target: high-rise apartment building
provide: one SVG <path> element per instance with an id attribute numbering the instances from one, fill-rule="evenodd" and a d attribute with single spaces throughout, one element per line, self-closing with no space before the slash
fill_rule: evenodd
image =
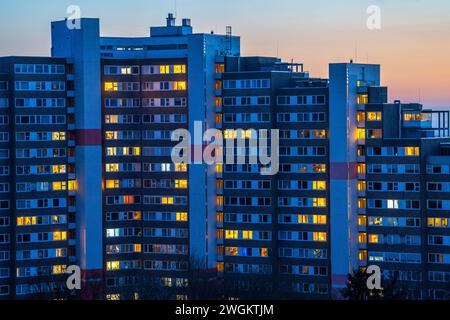
<path id="1" fill-rule="evenodd" d="M 321 299 L 342 298 L 341 290 L 346 286 L 347 274 L 362 266 L 379 265 L 386 279 L 394 279 L 409 299 L 448 299 L 450 275 L 450 181 L 449 112 L 428 110 L 419 104 L 388 103 L 387 88 L 380 85 L 380 66 L 354 63 L 331 64 L 329 79 L 312 78 L 300 64 L 282 62 L 276 58 L 240 57 L 240 38 L 232 36 L 229 28 L 226 35 L 195 34 L 188 18 L 179 26 L 170 14 L 166 26 L 150 28 L 150 37 L 138 38 L 100 37 L 99 19 L 81 19 L 79 29 L 68 28 L 66 21 L 52 22 L 52 57 L 0 57 L 0 299 L 28 298 L 64 287 L 68 265 L 80 265 L 84 299 L 153 299 L 158 292 L 170 292 L 165 298 L 190 299 L 186 286 L 193 280 L 192 269 L 201 269 L 221 280 L 226 298 L 258 298 Z M 202 160 L 204 130 L 219 128 L 226 142 L 237 140 L 232 161 L 207 166 Z M 187 129 L 193 136 L 191 151 L 194 163 L 172 163 L 171 153 L 176 143 L 171 138 L 175 129 Z M 276 153 L 280 155 L 273 174 L 262 174 L 263 163 L 250 163 L 249 157 Z M 267 142 L 262 148 L 250 145 L 254 137 Z M 225 157 L 230 154 L 230 145 L 224 144 Z M 247 155 L 245 164 L 234 161 Z M 268 130 L 266 138 L 259 130 Z"/>

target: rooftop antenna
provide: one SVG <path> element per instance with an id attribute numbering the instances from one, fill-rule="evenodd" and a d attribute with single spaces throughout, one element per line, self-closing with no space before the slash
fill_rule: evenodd
<path id="1" fill-rule="evenodd" d="M 227 55 L 231 55 L 232 51 L 232 26 L 226 26 L 226 32 L 227 50 Z"/>
<path id="2" fill-rule="evenodd" d="M 174 0 L 175 12 L 175 18 L 177 18 L 178 17 L 177 12 L 177 0 Z"/>

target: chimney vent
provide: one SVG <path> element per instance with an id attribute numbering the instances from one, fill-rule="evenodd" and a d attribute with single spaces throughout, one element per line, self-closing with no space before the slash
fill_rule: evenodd
<path id="1" fill-rule="evenodd" d="M 183 19 L 182 20 L 182 26 L 186 27 L 190 27 L 191 25 L 191 19 L 185 18 Z"/>
<path id="2" fill-rule="evenodd" d="M 176 19 L 172 13 L 169 13 L 167 19 L 167 27 L 174 27 L 176 23 Z"/>

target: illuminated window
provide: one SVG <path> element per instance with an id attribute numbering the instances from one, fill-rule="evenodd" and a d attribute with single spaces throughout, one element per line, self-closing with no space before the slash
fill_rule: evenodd
<path id="1" fill-rule="evenodd" d="M 118 124 L 119 120 L 118 115 L 106 115 L 105 118 L 105 123 L 108 124 Z"/>
<path id="2" fill-rule="evenodd" d="M 313 167 L 313 171 L 316 173 L 326 173 L 326 165 L 324 164 L 314 164 Z"/>
<path id="3" fill-rule="evenodd" d="M 215 100 L 215 106 L 218 108 L 222 107 L 222 97 L 216 97 Z"/>
<path id="4" fill-rule="evenodd" d="M 63 241 L 67 240 L 67 233 L 65 232 L 53 232 L 53 240 L 56 241 Z"/>
<path id="5" fill-rule="evenodd" d="M 360 216 L 358 216 L 358 225 L 362 227 L 366 226 L 367 224 L 367 217 L 362 215 Z"/>
<path id="6" fill-rule="evenodd" d="M 253 231 L 243 231 L 242 234 L 243 239 L 248 240 L 252 240 L 253 238 Z"/>
<path id="7" fill-rule="evenodd" d="M 62 174 L 66 173 L 66 166 L 64 165 L 54 165 L 52 168 L 52 172 L 55 174 Z"/>
<path id="8" fill-rule="evenodd" d="M 225 64 L 216 64 L 215 67 L 215 72 L 219 74 L 224 73 L 225 71 Z"/>
<path id="9" fill-rule="evenodd" d="M 177 74 L 185 74 L 186 72 L 186 65 L 174 65 L 174 73 Z"/>
<path id="10" fill-rule="evenodd" d="M 27 226 L 36 225 L 36 217 L 18 217 L 17 220 L 17 226 Z"/>
<path id="11" fill-rule="evenodd" d="M 357 120 L 358 122 L 362 122 L 366 120 L 366 113 L 363 111 L 358 111 L 357 116 Z"/>
<path id="12" fill-rule="evenodd" d="M 134 247 L 134 251 L 135 253 L 139 253 L 142 252 L 142 245 L 140 244 L 135 244 Z"/>
<path id="13" fill-rule="evenodd" d="M 399 207 L 399 201 L 397 200 L 387 200 L 387 208 L 390 209 L 398 209 Z"/>
<path id="14" fill-rule="evenodd" d="M 358 181 L 358 191 L 366 191 L 366 181 Z"/>
<path id="15" fill-rule="evenodd" d="M 382 113 L 380 112 L 367 112 L 367 120 L 370 121 L 381 121 L 382 119 Z"/>
<path id="16" fill-rule="evenodd" d="M 108 147 L 107 150 L 107 156 L 117 156 L 117 148 L 115 147 Z"/>
<path id="17" fill-rule="evenodd" d="M 224 186 L 224 181 L 220 179 L 218 180 L 216 180 L 216 189 L 218 190 L 222 190 Z"/>
<path id="18" fill-rule="evenodd" d="M 217 262 L 217 270 L 219 273 L 223 273 L 224 271 L 224 263 L 222 262 Z"/>
<path id="19" fill-rule="evenodd" d="M 216 164 L 216 173 L 223 173 L 223 164 Z"/>
<path id="20" fill-rule="evenodd" d="M 170 72 L 170 66 L 168 65 L 161 65 L 160 68 L 160 74 L 169 74 Z"/>
<path id="21" fill-rule="evenodd" d="M 298 218 L 298 223 L 301 224 L 308 224 L 309 222 L 309 216 L 307 215 L 299 215 Z"/>
<path id="22" fill-rule="evenodd" d="M 405 155 L 408 156 L 419 156 L 420 154 L 420 148 L 418 147 L 405 147 Z"/>
<path id="23" fill-rule="evenodd" d="M 358 236 L 358 243 L 362 244 L 366 244 L 367 242 L 367 234 L 365 233 L 359 233 Z"/>
<path id="24" fill-rule="evenodd" d="M 374 234 L 370 234 L 372 235 L 369 235 L 369 243 L 373 243 L 375 244 L 379 243 L 379 236 Z"/>
<path id="25" fill-rule="evenodd" d="M 67 269 L 66 265 L 54 265 L 53 268 L 53 274 L 57 275 L 58 274 L 62 274 L 66 273 L 66 267 Z"/>
<path id="26" fill-rule="evenodd" d="M 181 91 L 185 91 L 187 89 L 187 85 L 185 81 L 176 81 L 178 82 L 174 82 L 174 90 Z"/>
<path id="27" fill-rule="evenodd" d="M 223 206 L 223 196 L 217 196 L 216 199 L 216 205 L 219 206 Z"/>
<path id="28" fill-rule="evenodd" d="M 118 91 L 118 83 L 116 82 L 105 82 L 104 87 L 105 91 Z"/>
<path id="29" fill-rule="evenodd" d="M 367 138 L 372 139 L 381 139 L 382 137 L 382 129 L 368 129 L 367 132 Z"/>
<path id="30" fill-rule="evenodd" d="M 447 218 L 430 218 L 429 217 L 428 222 L 429 227 L 439 227 L 437 228 L 444 227 L 448 227 L 449 225 L 449 219 Z"/>
<path id="31" fill-rule="evenodd" d="M 65 182 L 53 182 L 52 186 L 52 190 L 55 191 L 66 191 L 67 189 L 67 182 L 63 181 Z"/>
<path id="32" fill-rule="evenodd" d="M 268 252 L 269 254 L 269 250 L 266 248 L 261 248 L 260 251 L 260 256 L 263 257 L 267 257 L 269 256 Z"/>
<path id="33" fill-rule="evenodd" d="M 64 257 L 65 255 L 65 249 L 58 248 L 60 249 L 56 249 L 56 257 Z"/>
<path id="34" fill-rule="evenodd" d="M 220 124 L 218 125 L 222 124 L 223 115 L 221 114 L 216 114 L 216 124 Z"/>
<path id="35" fill-rule="evenodd" d="M 357 170 L 359 175 L 360 174 L 366 174 L 366 164 L 364 163 L 358 163 Z"/>
<path id="36" fill-rule="evenodd" d="M 178 189 L 187 189 L 188 185 L 188 184 L 187 180 L 175 180 L 175 188 Z"/>
<path id="37" fill-rule="evenodd" d="M 175 164 L 175 172 L 187 172 L 187 164 Z"/>
<path id="38" fill-rule="evenodd" d="M 162 204 L 167 205 L 173 205 L 174 201 L 174 198 L 172 197 L 162 197 Z"/>
<path id="39" fill-rule="evenodd" d="M 367 94 L 359 94 L 357 98 L 357 103 L 360 104 L 368 104 L 369 100 L 369 98 Z"/>
<path id="40" fill-rule="evenodd" d="M 215 89 L 217 90 L 221 90 L 222 88 L 222 81 L 218 80 L 215 82 Z"/>
<path id="41" fill-rule="evenodd" d="M 106 172 L 119 172 L 119 164 L 106 164 Z"/>
<path id="42" fill-rule="evenodd" d="M 68 190 L 71 191 L 76 191 L 77 189 L 77 182 L 74 180 L 70 180 L 68 183 Z"/>
<path id="43" fill-rule="evenodd" d="M 187 222 L 188 220 L 188 213 L 184 212 L 180 212 L 176 213 L 176 220 L 178 221 Z"/>
<path id="44" fill-rule="evenodd" d="M 105 133 L 105 136 L 106 140 L 117 140 L 118 138 L 118 132 L 116 131 L 109 131 Z"/>
<path id="45" fill-rule="evenodd" d="M 238 248 L 236 247 L 228 247 L 225 249 L 226 255 L 231 256 L 237 256 L 238 254 Z"/>
<path id="46" fill-rule="evenodd" d="M 66 133 L 64 132 L 53 132 L 52 135 L 52 140 L 55 141 L 65 141 L 66 139 Z"/>
<path id="47" fill-rule="evenodd" d="M 120 181 L 118 180 L 106 180 L 106 189 L 118 189 L 120 186 Z"/>
<path id="48" fill-rule="evenodd" d="M 326 207 L 327 205 L 327 199 L 325 198 L 313 198 L 313 207 Z"/>
<path id="49" fill-rule="evenodd" d="M 313 237 L 314 241 L 324 242 L 327 241 L 327 233 L 325 232 L 314 232 Z"/>
<path id="50" fill-rule="evenodd" d="M 326 181 L 314 181 L 313 184 L 313 190 L 326 190 Z"/>
<path id="51" fill-rule="evenodd" d="M 120 270 L 120 261 L 108 261 L 107 264 L 107 270 L 109 271 Z"/>
<path id="52" fill-rule="evenodd" d="M 236 139 L 237 137 L 237 132 L 238 131 L 234 130 L 228 129 L 230 130 L 225 130 L 224 133 L 224 138 L 227 139 Z"/>
<path id="53" fill-rule="evenodd" d="M 367 204 L 366 198 L 359 198 L 358 201 L 358 208 L 361 209 L 365 209 L 366 207 L 366 202 Z"/>
<path id="54" fill-rule="evenodd" d="M 237 239 L 239 238 L 238 234 L 240 233 L 236 230 L 226 230 L 225 235 L 226 239 Z"/>
<path id="55" fill-rule="evenodd" d="M 224 222 L 224 213 L 222 212 L 217 212 L 216 214 L 216 218 L 217 222 L 222 223 Z"/>
<path id="56" fill-rule="evenodd" d="M 318 224 L 323 225 L 327 224 L 327 216 L 323 215 L 313 215 L 313 224 Z"/>
<path id="57" fill-rule="evenodd" d="M 135 211 L 133 215 L 134 215 L 134 220 L 139 221 L 141 220 L 142 215 L 140 211 Z"/>
<path id="58" fill-rule="evenodd" d="M 368 256 L 367 251 L 365 250 L 360 250 L 358 255 L 359 261 L 366 261 Z"/>
<path id="59" fill-rule="evenodd" d="M 357 129 L 356 130 L 356 139 L 360 140 L 364 140 L 365 139 L 366 131 L 367 130 L 359 128 Z"/>

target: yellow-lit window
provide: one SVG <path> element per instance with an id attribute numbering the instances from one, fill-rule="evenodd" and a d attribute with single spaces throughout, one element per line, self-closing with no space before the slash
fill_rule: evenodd
<path id="1" fill-rule="evenodd" d="M 108 261 L 107 264 L 107 270 L 109 271 L 120 270 L 120 261 Z"/>
<path id="2" fill-rule="evenodd" d="M 226 230 L 225 235 L 226 239 L 238 239 L 239 237 L 239 232 L 236 230 Z"/>
<path id="3" fill-rule="evenodd" d="M 367 94 L 359 94 L 357 98 L 357 103 L 360 104 L 368 104 L 369 100 L 369 98 Z"/>
<path id="4" fill-rule="evenodd" d="M 216 64 L 215 68 L 215 72 L 219 74 L 224 73 L 225 71 L 225 64 Z"/>
<path id="5" fill-rule="evenodd" d="M 222 223 L 224 222 L 224 213 L 222 212 L 217 212 L 216 214 L 216 218 L 217 222 Z"/>
<path id="6" fill-rule="evenodd" d="M 309 222 L 309 216 L 307 215 L 298 215 L 298 223 L 301 224 L 308 224 Z"/>
<path id="7" fill-rule="evenodd" d="M 53 240 L 56 241 L 63 241 L 67 240 L 67 234 L 64 230 L 64 232 L 53 232 Z"/>
<path id="8" fill-rule="evenodd" d="M 358 173 L 359 174 L 366 174 L 366 164 L 364 163 L 358 163 L 357 167 Z"/>
<path id="9" fill-rule="evenodd" d="M 106 171 L 109 172 L 119 172 L 119 164 L 106 164 Z"/>
<path id="10" fill-rule="evenodd" d="M 372 235 L 369 235 L 369 243 L 373 243 L 375 244 L 379 243 L 379 235 L 374 234 L 370 234 Z"/>
<path id="11" fill-rule="evenodd" d="M 65 250 L 60 248 L 59 248 L 57 249 L 56 250 L 56 257 L 64 257 L 65 255 Z"/>
<path id="12" fill-rule="evenodd" d="M 269 252 L 267 248 L 261 248 L 260 251 L 260 256 L 263 257 L 267 257 L 269 256 L 268 252 Z"/>
<path id="13" fill-rule="evenodd" d="M 252 240 L 253 238 L 253 231 L 243 231 L 242 234 L 242 238 L 246 240 Z"/>
<path id="14" fill-rule="evenodd" d="M 367 217 L 363 215 L 359 215 L 361 216 L 358 216 L 358 225 L 362 227 L 366 226 L 367 224 Z"/>
<path id="15" fill-rule="evenodd" d="M 76 191 L 77 189 L 77 184 L 76 180 L 72 180 L 68 181 L 68 190 L 71 191 Z"/>
<path id="16" fill-rule="evenodd" d="M 27 226 L 36 225 L 36 217 L 18 217 L 17 220 L 17 226 Z"/>
<path id="17" fill-rule="evenodd" d="M 326 207 L 327 205 L 327 199 L 325 198 L 313 198 L 313 207 Z"/>
<path id="18" fill-rule="evenodd" d="M 186 81 L 176 81 L 178 82 L 174 82 L 174 90 L 180 91 L 184 91 L 188 88 L 187 87 Z"/>
<path id="19" fill-rule="evenodd" d="M 118 83 L 116 82 L 105 82 L 104 87 L 105 91 L 118 91 Z"/>
<path id="20" fill-rule="evenodd" d="M 66 173 L 66 165 L 54 165 L 52 168 L 52 172 L 55 174 L 62 173 L 60 174 Z"/>
<path id="21" fill-rule="evenodd" d="M 359 181 L 358 182 L 358 191 L 366 191 L 366 181 L 361 181 L 363 180 Z"/>
<path id="22" fill-rule="evenodd" d="M 135 211 L 133 215 L 134 220 L 139 221 L 141 220 L 142 216 L 141 212 L 139 211 Z"/>
<path id="23" fill-rule="evenodd" d="M 361 244 L 366 244 L 367 242 L 367 234 L 365 233 L 359 233 L 358 236 L 358 242 Z"/>
<path id="24" fill-rule="evenodd" d="M 168 65 L 161 65 L 160 68 L 160 74 L 169 74 L 170 72 L 170 66 Z"/>
<path id="25" fill-rule="evenodd" d="M 216 173 L 223 173 L 223 164 L 216 164 Z"/>
<path id="26" fill-rule="evenodd" d="M 326 181 L 314 181 L 313 184 L 313 190 L 326 190 Z"/>
<path id="27" fill-rule="evenodd" d="M 217 262 L 217 270 L 219 273 L 223 273 L 224 271 L 224 262 Z"/>
<path id="28" fill-rule="evenodd" d="M 224 184 L 223 180 L 219 179 L 220 180 L 216 180 L 216 189 L 218 190 L 222 190 L 224 186 Z"/>
<path id="29" fill-rule="evenodd" d="M 238 131 L 234 130 L 228 129 L 230 130 L 225 130 L 224 133 L 224 138 L 227 139 L 236 139 L 237 137 L 237 132 Z"/>
<path id="30" fill-rule="evenodd" d="M 222 97 L 216 97 L 215 100 L 215 106 L 218 108 L 222 107 Z"/>
<path id="31" fill-rule="evenodd" d="M 372 139 L 381 139 L 382 137 L 382 129 L 368 129 L 367 132 L 367 138 Z"/>
<path id="32" fill-rule="evenodd" d="M 120 186 L 120 181 L 118 180 L 106 180 L 106 189 L 118 189 Z"/>
<path id="33" fill-rule="evenodd" d="M 64 132 L 53 132 L 52 135 L 52 140 L 55 141 L 65 141 L 66 139 L 66 133 Z"/>
<path id="34" fill-rule="evenodd" d="M 318 224 L 323 225 L 327 224 L 327 216 L 323 215 L 313 215 L 313 224 Z"/>
<path id="35" fill-rule="evenodd" d="M 215 82 L 215 89 L 217 90 L 221 90 L 222 88 L 222 81 L 218 80 Z"/>
<path id="36" fill-rule="evenodd" d="M 368 256 L 367 251 L 365 250 L 360 250 L 358 255 L 359 261 L 366 261 Z"/>
<path id="37" fill-rule="evenodd" d="M 131 68 L 132 67 L 123 67 L 119 70 L 121 71 L 121 75 L 128 75 L 132 73 Z"/>
<path id="38" fill-rule="evenodd" d="M 366 135 L 366 131 L 365 129 L 357 128 L 356 131 L 356 139 L 360 140 L 364 140 Z"/>
<path id="39" fill-rule="evenodd" d="M 118 132 L 116 131 L 107 131 L 105 134 L 106 141 L 107 140 L 117 140 L 118 138 Z"/>
<path id="40" fill-rule="evenodd" d="M 226 255 L 231 256 L 237 256 L 238 254 L 238 248 L 236 247 L 228 247 L 225 249 Z"/>
<path id="41" fill-rule="evenodd" d="M 176 213 L 176 220 L 179 221 L 185 222 L 188 221 L 188 213 L 184 212 L 180 212 Z"/>
<path id="42" fill-rule="evenodd" d="M 314 164 L 313 167 L 313 171 L 316 173 L 325 173 L 326 171 L 326 165 L 324 164 Z"/>
<path id="43" fill-rule="evenodd" d="M 52 186 L 52 190 L 55 191 L 66 191 L 67 189 L 67 182 L 63 181 L 65 182 L 53 182 Z"/>
<path id="44" fill-rule="evenodd" d="M 174 73 L 177 74 L 185 74 L 186 72 L 186 65 L 174 65 Z"/>
<path id="45" fill-rule="evenodd" d="M 420 154 L 420 148 L 418 147 L 405 147 L 405 155 L 408 156 L 419 156 Z"/>
<path id="46" fill-rule="evenodd" d="M 313 237 L 314 241 L 323 242 L 327 241 L 327 233 L 325 232 L 314 232 Z"/>
<path id="47" fill-rule="evenodd" d="M 365 209 L 366 207 L 366 198 L 359 198 L 358 201 L 358 208 L 361 209 Z"/>
<path id="48" fill-rule="evenodd" d="M 216 124 L 220 124 L 218 125 L 222 124 L 223 115 L 221 114 L 216 114 Z"/>
<path id="49" fill-rule="evenodd" d="M 217 196 L 216 199 L 216 205 L 219 206 L 223 206 L 223 202 L 224 204 L 223 199 L 224 201 L 223 197 L 224 196 Z"/>
<path id="50" fill-rule="evenodd" d="M 117 156 L 117 148 L 115 147 L 108 147 L 107 150 L 107 156 Z"/>
<path id="51" fill-rule="evenodd" d="M 67 268 L 66 265 L 54 265 L 53 268 L 53 274 L 57 275 L 59 274 L 63 274 L 65 273 Z"/>
<path id="52" fill-rule="evenodd" d="M 142 252 L 142 245 L 140 244 L 135 244 L 134 247 L 134 251 L 135 253 L 139 253 Z"/>
<path id="53" fill-rule="evenodd" d="M 120 296 L 121 298 L 120 294 L 110 294 L 106 296 L 106 299 L 109 301 L 119 301 L 121 299 Z"/>
<path id="54" fill-rule="evenodd" d="M 174 198 L 172 197 L 162 197 L 162 204 L 173 205 L 174 201 Z"/>
<path id="55" fill-rule="evenodd" d="M 175 180 L 175 188 L 178 189 L 187 189 L 188 185 L 188 184 L 187 180 Z"/>
<path id="56" fill-rule="evenodd" d="M 370 121 L 381 121 L 382 119 L 382 113 L 380 112 L 367 112 L 367 120 Z"/>
<path id="57" fill-rule="evenodd" d="M 187 164 L 175 164 L 175 172 L 187 172 Z"/>
<path id="58" fill-rule="evenodd" d="M 358 111 L 357 116 L 357 120 L 358 122 L 362 122 L 366 120 L 366 113 L 363 111 Z"/>
<path id="59" fill-rule="evenodd" d="M 222 229 L 217 229 L 216 234 L 217 238 L 219 239 L 223 239 L 224 237 L 224 230 Z"/>
<path id="60" fill-rule="evenodd" d="M 119 119 L 118 115 L 106 115 L 105 118 L 105 123 L 108 124 L 118 124 L 119 120 Z"/>

